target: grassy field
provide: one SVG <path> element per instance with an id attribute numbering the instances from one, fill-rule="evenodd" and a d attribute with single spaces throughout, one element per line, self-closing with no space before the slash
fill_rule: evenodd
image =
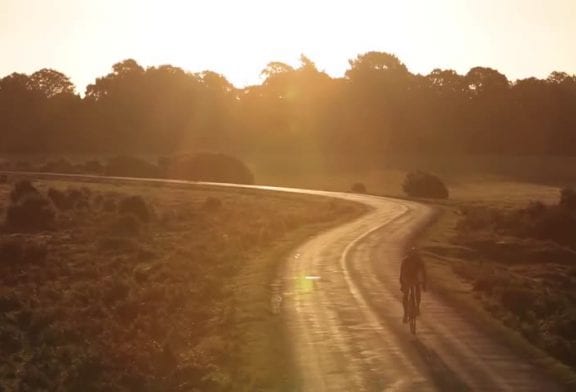
<path id="1" fill-rule="evenodd" d="M 527 156 L 453 155 L 449 154 L 433 155 L 384 153 L 377 156 L 325 156 L 320 153 L 303 152 L 297 156 L 278 153 L 270 154 L 261 152 L 257 154 L 233 154 L 245 162 L 254 174 L 257 184 L 266 185 L 291 186 L 312 189 L 321 189 L 341 191 L 349 190 L 352 183 L 363 182 L 370 193 L 402 196 L 401 186 L 406 172 L 414 170 L 426 170 L 438 175 L 449 185 L 457 197 L 476 196 L 479 187 L 483 187 L 485 191 L 501 193 L 501 185 L 508 182 L 508 188 L 513 188 L 522 193 L 519 197 L 525 197 L 534 191 L 539 192 L 545 188 L 536 188 L 526 189 L 524 185 L 531 184 L 556 186 L 576 183 L 575 157 Z M 19 162 L 32 167 L 51 161 L 57 161 L 63 158 L 73 163 L 81 163 L 92 160 L 99 160 L 103 164 L 115 154 L 0 154 L 0 164 L 4 161 L 15 163 Z M 158 155 L 136 155 L 140 158 L 152 163 L 157 163 Z M 515 185 L 519 182 L 523 184 L 520 188 Z"/>
<path id="2" fill-rule="evenodd" d="M 245 158 L 255 174 L 258 183 L 330 190 L 348 190 L 353 183 L 360 182 L 364 183 L 370 193 L 402 196 L 402 183 L 407 172 L 414 170 L 424 170 L 439 175 L 450 187 L 456 199 L 468 198 L 473 199 L 480 195 L 479 201 L 484 198 L 483 192 L 491 192 L 500 197 L 508 198 L 506 191 L 511 190 L 516 193 L 516 199 L 538 197 L 541 192 L 547 192 L 548 187 L 539 185 L 557 186 L 576 183 L 575 157 L 525 156 L 456 156 L 448 154 L 433 156 L 415 154 L 371 156 L 356 157 L 351 165 L 349 157 L 326 157 L 302 154 L 296 162 L 292 156 L 273 155 Z M 525 187 L 529 184 L 536 184 L 536 187 Z"/>
<path id="3" fill-rule="evenodd" d="M 557 224 L 549 218 L 555 218 L 560 195 L 558 187 L 502 180 L 463 184 L 453 187 L 453 200 L 437 203 L 432 201 L 442 212 L 437 222 L 421 239 L 421 246 L 428 265 L 434 290 L 457 304 L 475 320 L 498 338 L 511 343 L 537 363 L 568 384 L 575 386 L 576 352 L 576 319 L 573 314 L 576 307 L 576 271 L 574 242 L 568 243 L 557 237 L 539 238 L 539 234 L 553 233 L 551 224 Z M 544 208 L 541 212 L 534 212 L 535 201 L 542 201 Z M 562 212 L 562 216 L 573 216 L 571 212 Z M 543 227 L 544 231 L 533 230 Z"/>
<path id="4" fill-rule="evenodd" d="M 206 334 L 200 333 L 190 348 L 174 351 L 174 347 L 181 347 L 182 336 L 164 331 L 162 339 L 143 337 L 155 343 L 143 349 L 126 346 L 134 356 L 125 360 L 138 367 L 127 372 L 149 387 L 174 387 L 182 378 L 175 373 L 161 375 L 149 373 L 149 363 L 175 357 L 180 362 L 176 369 L 195 369 L 181 377 L 201 380 L 200 389 L 219 388 L 235 385 L 240 390 L 292 390 L 287 349 L 282 339 L 281 322 L 270 302 L 274 295 L 274 278 L 277 266 L 291 246 L 319 229 L 349 218 L 360 211 L 350 206 L 318 199 L 312 203 L 297 196 L 276 196 L 262 200 L 252 191 L 230 193 L 213 190 L 193 190 L 154 186 L 136 187 L 120 183 L 113 185 L 105 183 L 86 185 L 93 200 L 100 199 L 101 206 L 58 213 L 58 230 L 26 236 L 5 232 L 2 238 L 48 245 L 47 260 L 104 260 L 94 263 L 75 262 L 56 263 L 58 270 L 44 279 L 55 276 L 58 287 L 70 287 L 69 291 L 79 290 L 72 272 L 77 268 L 85 282 L 101 281 L 96 287 L 114 286 L 118 279 L 138 288 L 129 295 L 150 284 L 133 280 L 143 270 L 160 279 L 175 279 L 174 271 L 193 284 L 195 295 L 170 292 L 161 296 L 211 299 L 197 309 L 199 316 L 189 309 L 173 319 L 160 309 L 165 299 L 157 300 L 153 318 L 177 325 L 169 330 L 182 331 L 182 325 L 208 326 Z M 576 342 L 576 268 L 573 262 L 576 248 L 574 244 L 560 243 L 553 238 L 537 238 L 522 230 L 522 226 L 539 228 L 553 213 L 546 213 L 536 219 L 526 212 L 531 202 L 541 201 L 549 212 L 558 203 L 560 186 L 576 183 L 570 158 L 519 157 L 515 158 L 473 157 L 466 158 L 442 157 L 431 158 L 385 157 L 379 169 L 340 169 L 315 157 L 311 159 L 303 156 L 298 166 L 290 158 L 285 162 L 249 161 L 259 184 L 346 191 L 356 182 L 363 182 L 371 194 L 403 197 L 402 184 L 406 171 L 424 168 L 440 175 L 450 189 L 450 199 L 445 201 L 422 200 L 444 211 L 437 223 L 421 241 L 436 291 L 457 304 L 499 338 L 512 342 L 535 361 L 568 381 L 574 381 Z M 143 195 L 155 211 L 152 222 L 138 225 L 137 234 L 113 235 L 119 217 L 104 211 L 106 194 L 119 199 L 130 193 Z M 26 363 L 21 348 L 16 356 L 20 361 L 6 372 L 15 380 L 21 380 L 22 363 Z M 126 374 L 112 371 L 113 385 L 124 385 Z M 0 305 L 10 309 L 10 297 L 1 292 Z M 52 182 L 40 186 L 66 188 L 70 184 Z M 118 306 L 103 304 L 108 318 Z M 207 199 L 218 199 L 224 208 L 215 208 Z M 26 279 L 21 289 L 27 292 L 33 285 Z M 115 354 L 123 345 L 116 342 L 110 352 Z M 11 339 L 9 330 L 0 334 L 0 339 Z M 187 287 L 184 283 L 170 284 L 164 287 Z M 35 312 L 46 312 L 33 301 Z M 124 364 L 122 358 L 105 366 Z M 107 351 L 98 346 L 95 357 Z M 67 271 L 68 281 L 60 277 L 62 271 Z M 44 271 L 32 264 L 31 271 Z M 204 260 L 190 264 L 183 260 Z M 208 264 L 208 270 L 196 268 Z"/>
<path id="5" fill-rule="evenodd" d="M 144 186 L 108 182 L 89 183 L 41 180 L 33 183 L 54 213 L 52 220 L 42 229 L 5 222 L 0 235 L 0 390 L 36 391 L 41 390 L 163 391 L 194 390 L 291 390 L 289 351 L 282 339 L 281 318 L 274 305 L 274 278 L 285 253 L 297 243 L 318 231 L 362 213 L 363 208 L 357 205 L 320 198 L 286 194 L 168 186 Z M 11 184 L 1 184 L 0 189 L 0 207 L 4 216 L 11 215 Z"/>

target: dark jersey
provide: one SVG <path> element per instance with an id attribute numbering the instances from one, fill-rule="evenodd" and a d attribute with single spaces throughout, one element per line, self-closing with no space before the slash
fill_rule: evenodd
<path id="1" fill-rule="evenodd" d="M 424 263 L 420 257 L 416 254 L 412 254 L 404 258 L 401 265 L 400 278 L 400 282 L 402 286 L 407 285 L 407 286 L 419 283 L 420 282 L 425 283 L 426 279 L 426 273 Z"/>

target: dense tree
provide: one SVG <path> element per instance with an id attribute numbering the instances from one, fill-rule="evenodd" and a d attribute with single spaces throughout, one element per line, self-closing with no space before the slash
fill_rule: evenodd
<path id="1" fill-rule="evenodd" d="M 318 68 L 309 58 L 302 56 L 298 67 L 279 62 L 270 62 L 262 72 L 263 83 L 238 90 L 222 76 L 211 71 L 191 73 L 170 65 L 143 67 L 131 58 L 114 64 L 109 74 L 100 77 L 87 87 L 83 98 L 77 95 L 68 77 L 56 70 L 42 69 L 29 75 L 16 73 L 0 78 L 0 152 L 72 152 L 165 153 L 209 150 L 245 154 L 283 154 L 302 158 L 307 155 L 323 157 L 336 164 L 360 163 L 364 160 L 370 161 L 386 152 L 525 154 L 576 154 L 576 76 L 555 71 L 546 79 L 529 78 L 512 82 L 495 69 L 475 66 L 463 76 L 452 70 L 435 69 L 427 75 L 415 75 L 394 55 L 381 52 L 368 52 L 350 60 L 350 66 L 343 78 L 332 78 Z"/>
<path id="2" fill-rule="evenodd" d="M 33 73 L 28 79 L 28 84 L 30 89 L 41 94 L 46 98 L 52 98 L 61 95 L 70 95 L 74 94 L 74 86 L 67 76 L 57 71 L 49 69 L 42 69 Z"/>
<path id="3" fill-rule="evenodd" d="M 326 116 L 326 107 L 330 94 L 328 90 L 332 81 L 328 75 L 318 70 L 312 61 L 302 55 L 300 67 L 295 68 L 283 63 L 277 62 L 269 63 L 262 73 L 265 79 L 261 86 L 255 86 L 245 89 L 240 96 L 240 112 L 238 116 L 242 125 L 243 134 L 247 136 L 247 142 L 259 150 L 265 149 L 271 153 L 278 151 L 293 153 L 300 153 L 304 151 L 317 151 L 319 135 L 324 131 L 322 119 Z"/>
<path id="4" fill-rule="evenodd" d="M 69 147 L 70 136 L 69 132 L 77 126 L 76 118 L 79 111 L 80 98 L 74 94 L 74 86 L 64 74 L 50 69 L 42 69 L 29 76 L 15 73 L 0 80 L 0 129 L 2 133 L 0 151 L 19 152 L 41 152 L 54 151 L 64 147 Z"/>
<path id="5" fill-rule="evenodd" d="M 472 91 L 473 95 L 479 96 L 485 94 L 496 94 L 501 93 L 509 87 L 509 83 L 506 77 L 494 69 L 482 67 L 474 67 L 466 74 L 465 79 L 470 90 Z"/>
<path id="6" fill-rule="evenodd" d="M 351 79 L 359 78 L 368 74 L 391 77 L 395 76 L 399 77 L 407 75 L 408 71 L 405 65 L 394 55 L 382 52 L 368 52 L 368 53 L 357 56 L 357 58 L 349 61 L 350 69 L 346 72 L 346 76 Z M 387 73 L 382 73 L 383 70 Z"/>

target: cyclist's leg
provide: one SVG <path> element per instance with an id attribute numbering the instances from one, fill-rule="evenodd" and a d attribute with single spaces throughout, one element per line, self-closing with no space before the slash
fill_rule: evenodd
<path id="1" fill-rule="evenodd" d="M 420 283 L 416 283 L 414 286 L 415 292 L 416 306 L 417 314 L 421 313 L 420 312 L 421 293 L 421 285 Z"/>
<path id="2" fill-rule="evenodd" d="M 403 314 L 403 322 L 407 322 L 407 310 L 409 293 L 409 289 L 406 285 L 402 285 L 401 290 L 402 290 L 402 294 Z"/>

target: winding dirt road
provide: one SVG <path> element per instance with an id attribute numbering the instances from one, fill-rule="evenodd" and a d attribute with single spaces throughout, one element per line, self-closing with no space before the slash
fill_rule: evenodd
<path id="1" fill-rule="evenodd" d="M 287 262 L 283 281 L 284 293 L 283 309 L 292 339 L 301 390 L 306 391 L 430 391 L 434 390 L 523 391 L 550 391 L 563 390 L 541 371 L 504 345 L 495 341 L 454 309 L 432 293 L 425 293 L 422 302 L 422 316 L 418 319 L 417 336 L 412 336 L 401 320 L 402 310 L 398 279 L 400 257 L 405 244 L 433 219 L 434 211 L 417 203 L 368 196 L 339 194 L 325 194 L 365 203 L 371 207 L 371 211 L 355 221 L 318 235 L 294 251 Z"/>

